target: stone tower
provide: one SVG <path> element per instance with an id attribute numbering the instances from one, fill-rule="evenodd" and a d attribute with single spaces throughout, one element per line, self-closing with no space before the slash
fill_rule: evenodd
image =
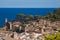
<path id="1" fill-rule="evenodd" d="M 8 18 L 5 18 L 5 22 L 6 30 L 9 30 L 10 28 L 10 24 L 7 19 Z"/>
<path id="2" fill-rule="evenodd" d="M 5 23 L 9 22 L 8 21 L 6 17 L 5 19 Z"/>
<path id="3" fill-rule="evenodd" d="M 4 19 L 5 25 L 3 27 L 4 30 L 6 30 L 7 26 L 6 27 L 7 19 L 7 18 Z"/>

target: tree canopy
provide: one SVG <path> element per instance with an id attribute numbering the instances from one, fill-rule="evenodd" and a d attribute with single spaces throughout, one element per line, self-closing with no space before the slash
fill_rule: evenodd
<path id="1" fill-rule="evenodd" d="M 28 18 L 30 19 L 34 19 L 38 20 L 39 19 L 43 19 L 43 16 L 45 20 L 46 19 L 49 19 L 50 21 L 59 20 L 60 20 L 60 8 L 56 9 L 55 8 L 54 12 L 48 12 L 45 16 L 36 15 L 34 16 L 29 15 L 25 15 L 21 13 L 17 15 L 17 19 L 20 19 L 18 20 Z"/>
<path id="2" fill-rule="evenodd" d="M 58 32 L 58 33 L 50 35 L 46 35 L 45 38 L 45 40 L 60 40 L 60 32 Z"/>

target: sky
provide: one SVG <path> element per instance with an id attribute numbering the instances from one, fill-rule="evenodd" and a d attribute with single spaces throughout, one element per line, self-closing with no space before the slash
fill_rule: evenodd
<path id="1" fill-rule="evenodd" d="M 0 8 L 60 8 L 60 0 L 0 0 Z"/>

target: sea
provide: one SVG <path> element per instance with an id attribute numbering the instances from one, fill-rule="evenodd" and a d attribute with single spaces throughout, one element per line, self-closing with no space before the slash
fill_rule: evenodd
<path id="1" fill-rule="evenodd" d="M 9 23 L 10 21 L 15 20 L 17 14 L 21 14 L 19 13 L 26 15 L 38 15 L 45 16 L 45 15 L 49 13 L 47 12 L 52 12 L 53 13 L 56 8 L 0 8 L 0 28 L 2 28 L 2 26 L 3 26 L 5 22 L 5 18 L 7 18 Z"/>

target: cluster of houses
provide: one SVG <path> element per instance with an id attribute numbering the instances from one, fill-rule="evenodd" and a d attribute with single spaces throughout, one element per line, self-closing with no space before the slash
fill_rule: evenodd
<path id="1" fill-rule="evenodd" d="M 5 20 L 5 24 L 2 29 L 8 31 L 8 33 L 10 36 L 11 37 L 18 39 L 17 40 L 21 39 L 19 40 L 24 40 L 22 39 L 27 40 L 41 40 L 39 39 L 45 40 L 43 39 L 45 35 L 55 33 L 59 31 L 60 25 L 60 21 L 56 21 L 52 22 L 48 20 L 44 20 L 42 19 L 38 21 L 33 21 L 27 24 L 23 24 L 19 21 L 13 20 L 15 21 L 9 22 L 8 22 L 6 18 Z M 12 31 L 13 30 L 13 32 L 9 32 Z M 7 35 L 7 34 L 6 33 L 6 35 Z"/>

